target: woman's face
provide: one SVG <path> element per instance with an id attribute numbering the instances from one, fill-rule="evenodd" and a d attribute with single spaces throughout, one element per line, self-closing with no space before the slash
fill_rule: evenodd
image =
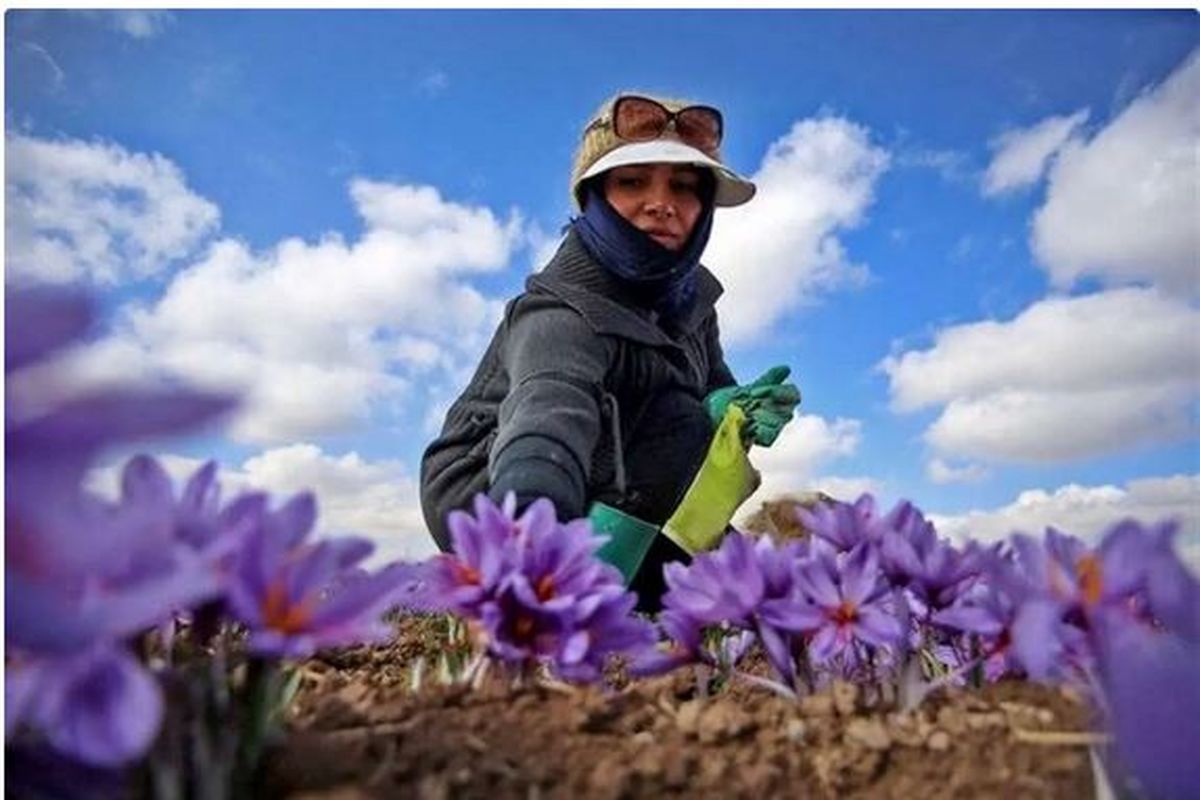
<path id="1" fill-rule="evenodd" d="M 603 186 L 606 199 L 621 216 L 668 250 L 679 251 L 686 243 L 702 211 L 701 188 L 701 177 L 696 168 L 687 165 L 659 163 L 615 167 L 605 173 Z"/>

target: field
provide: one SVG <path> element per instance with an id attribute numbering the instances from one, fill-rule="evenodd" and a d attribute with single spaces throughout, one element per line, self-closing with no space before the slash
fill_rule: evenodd
<path id="1" fill-rule="evenodd" d="M 796 703 L 749 684 L 713 688 L 702 698 L 695 671 L 686 668 L 664 677 L 631 682 L 614 670 L 607 688 L 580 688 L 549 681 L 518 687 L 492 677 L 477 688 L 441 685 L 429 678 L 414 693 L 411 672 L 420 658 L 430 664 L 447 644 L 444 618 L 413 615 L 399 619 L 394 643 L 325 653 L 304 663 L 300 690 L 289 714 L 287 736 L 267 759 L 270 796 L 301 798 L 415 797 L 560 798 L 750 797 L 1072 798 L 1093 796 L 1085 706 L 1068 691 L 1026 682 L 1001 682 L 980 690 L 952 689 L 931 696 L 914 712 L 898 714 L 889 699 L 861 696 L 854 684 L 840 684 Z"/>

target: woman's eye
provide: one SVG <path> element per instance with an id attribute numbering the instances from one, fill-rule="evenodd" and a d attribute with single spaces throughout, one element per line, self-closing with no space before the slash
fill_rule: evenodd
<path id="1" fill-rule="evenodd" d="M 679 181 L 672 184 L 673 190 L 678 193 L 691 194 L 697 194 L 699 189 L 698 184 L 688 181 Z"/>

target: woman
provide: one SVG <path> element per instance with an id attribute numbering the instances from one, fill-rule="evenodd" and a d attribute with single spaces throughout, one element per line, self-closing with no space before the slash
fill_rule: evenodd
<path id="1" fill-rule="evenodd" d="M 511 303 L 470 384 L 448 411 L 442 434 L 427 448 L 421 467 L 422 510 L 440 548 L 450 548 L 445 519 L 449 510 L 469 507 L 480 491 L 498 501 L 511 490 L 521 508 L 540 496 L 552 499 L 561 520 L 579 517 L 600 502 L 657 527 L 670 517 L 699 469 L 726 406 L 743 398 L 723 357 L 714 305 L 723 288 L 699 260 L 711 233 L 715 208 L 741 205 L 753 197 L 756 187 L 721 163 L 722 116 L 709 106 L 637 95 L 621 95 L 606 103 L 584 129 L 571 178 L 572 198 L 580 211 L 550 264 L 527 280 L 526 290 Z M 771 379 L 764 402 L 749 403 L 751 434 L 763 445 L 772 442 L 800 398 L 794 386 L 780 383 L 787 370 Z M 661 564 L 688 554 L 660 535 L 632 585 L 651 607 L 661 591 Z"/>

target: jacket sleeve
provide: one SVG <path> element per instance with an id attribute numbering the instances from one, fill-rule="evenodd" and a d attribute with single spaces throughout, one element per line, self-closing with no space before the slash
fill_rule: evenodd
<path id="1" fill-rule="evenodd" d="M 528 303 L 514 307 L 507 323 L 510 327 L 501 358 L 509 377 L 509 392 L 499 406 L 497 435 L 489 456 L 489 495 L 499 502 L 509 490 L 515 493 L 519 509 L 541 496 L 554 502 L 560 520 L 576 518 L 584 514 L 591 459 L 600 436 L 602 421 L 601 396 L 604 379 L 612 356 L 612 341 L 596 334 L 578 313 L 561 305 Z"/>
<path id="2" fill-rule="evenodd" d="M 705 340 L 708 353 L 709 372 L 707 378 L 705 390 L 705 396 L 717 389 L 736 384 L 736 379 L 724 360 L 723 349 L 720 342 L 717 316 L 715 310 L 705 323 Z"/>

